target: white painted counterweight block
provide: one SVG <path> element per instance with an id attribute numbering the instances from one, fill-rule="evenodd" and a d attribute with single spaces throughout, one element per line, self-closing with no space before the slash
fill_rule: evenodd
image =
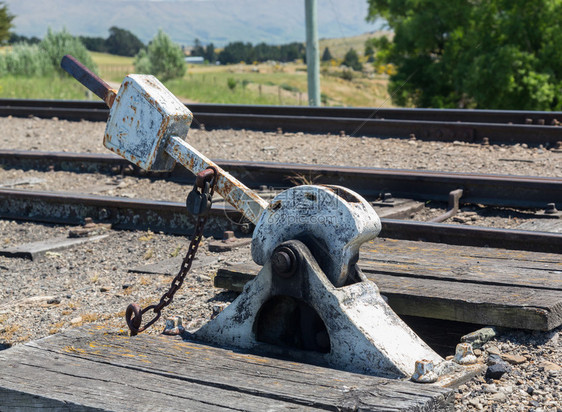
<path id="1" fill-rule="evenodd" d="M 165 150 L 169 137 L 175 136 L 185 140 L 193 117 L 191 111 L 182 103 L 154 76 L 133 74 L 125 78 L 119 90 L 114 103 L 111 109 L 104 136 L 104 144 L 107 148 L 132 162 L 145 170 L 156 171 L 171 171 L 175 165 L 175 161 Z"/>

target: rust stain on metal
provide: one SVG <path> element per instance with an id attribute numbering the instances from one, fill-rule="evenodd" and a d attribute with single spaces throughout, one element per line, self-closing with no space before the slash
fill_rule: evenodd
<path id="1" fill-rule="evenodd" d="M 160 105 L 148 92 L 144 91 L 143 90 L 142 95 L 152 107 L 161 114 L 166 116 L 166 114 L 160 106 Z M 150 79 L 148 79 L 144 81 L 148 82 L 146 83 L 150 83 Z"/>
<path id="2" fill-rule="evenodd" d="M 268 208 L 271 210 L 275 211 L 279 209 L 282 205 L 282 204 L 281 200 L 277 200 L 269 204 Z"/>
<path id="3" fill-rule="evenodd" d="M 113 89 L 109 89 L 106 94 L 103 100 L 104 100 L 108 107 L 111 108 L 113 105 L 117 94 L 117 90 Z"/>

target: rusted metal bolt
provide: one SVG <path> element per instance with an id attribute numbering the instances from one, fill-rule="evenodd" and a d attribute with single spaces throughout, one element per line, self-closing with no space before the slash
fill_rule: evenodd
<path id="1" fill-rule="evenodd" d="M 228 305 L 227 303 L 220 303 L 212 306 L 212 309 L 211 320 L 216 318 Z"/>
<path id="2" fill-rule="evenodd" d="M 236 239 L 235 236 L 234 231 L 224 231 L 223 234 L 222 241 L 225 242 L 232 241 Z"/>
<path id="3" fill-rule="evenodd" d="M 463 365 L 475 364 L 477 360 L 474 354 L 473 349 L 471 344 L 467 342 L 459 343 L 456 347 L 455 356 L 453 360 L 457 363 Z"/>
<path id="4" fill-rule="evenodd" d="M 438 377 L 434 370 L 434 363 L 430 360 L 423 359 L 415 362 L 415 369 L 414 373 L 411 378 L 413 381 L 421 383 L 432 383 L 437 381 Z"/>
<path id="5" fill-rule="evenodd" d="M 166 319 L 165 329 L 162 333 L 166 335 L 180 335 L 184 330 L 184 329 L 182 325 L 182 318 L 179 316 L 173 316 L 175 317 L 170 317 Z"/>
<path id="6" fill-rule="evenodd" d="M 392 204 L 395 200 L 393 197 L 392 193 L 388 192 L 384 192 L 386 193 L 382 193 L 381 197 L 383 202 L 386 203 Z"/>
<path id="7" fill-rule="evenodd" d="M 290 248 L 286 247 L 282 247 L 275 251 L 271 260 L 272 270 L 274 274 L 284 278 L 289 278 L 295 274 L 297 267 L 297 261 L 296 257 L 294 253 Z"/>
<path id="8" fill-rule="evenodd" d="M 109 218 L 111 213 L 110 212 L 110 211 L 104 208 L 101 208 L 99 212 L 99 220 L 105 220 Z"/>
<path id="9" fill-rule="evenodd" d="M 556 207 L 555 203 L 549 203 L 546 205 L 545 212 L 543 213 L 548 214 L 554 214 L 558 213 L 558 211 Z"/>

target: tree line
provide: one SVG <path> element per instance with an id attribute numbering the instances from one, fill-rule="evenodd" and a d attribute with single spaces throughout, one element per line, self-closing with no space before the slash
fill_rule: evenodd
<path id="1" fill-rule="evenodd" d="M 250 63 L 255 62 L 275 61 L 282 62 L 290 62 L 301 59 L 304 61 L 306 56 L 306 47 L 301 43 L 295 42 L 283 45 L 269 45 L 263 42 L 255 45 L 250 43 L 238 42 L 232 42 L 226 45 L 220 53 L 216 54 L 213 43 L 203 47 L 197 38 L 194 47 L 191 53 L 192 56 L 201 56 L 211 63 L 213 63 L 217 60 L 224 64 L 232 64 L 242 62 Z"/>

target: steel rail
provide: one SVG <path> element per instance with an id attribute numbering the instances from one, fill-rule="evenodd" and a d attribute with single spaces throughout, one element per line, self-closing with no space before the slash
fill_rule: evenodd
<path id="1" fill-rule="evenodd" d="M 562 119 L 562 112 L 534 112 L 466 110 L 420 109 L 329 108 L 316 108 L 293 106 L 268 106 L 189 104 L 195 116 L 193 127 L 198 127 L 203 123 L 207 129 L 223 129 L 227 128 L 272 131 L 320 133 L 343 133 L 354 136 L 375 136 L 383 138 L 407 138 L 414 134 L 417 139 L 424 140 L 481 142 L 486 137 L 492 143 L 556 144 L 562 140 L 562 128 L 549 125 Z M 105 121 L 109 112 L 102 102 L 62 101 L 0 99 L 0 116 L 18 116 L 57 117 L 63 119 Z M 544 124 L 521 124 L 531 122 Z"/>
<path id="2" fill-rule="evenodd" d="M 215 159 L 215 163 L 252 188 L 263 186 L 278 188 L 293 186 L 295 181 L 309 181 L 320 184 L 335 184 L 347 187 L 369 198 L 376 198 L 382 193 L 390 193 L 395 197 L 407 198 L 423 201 L 447 201 L 450 192 L 459 189 L 464 190 L 460 202 L 466 204 L 481 204 L 489 206 L 524 208 L 545 208 L 548 203 L 554 203 L 562 209 L 562 177 L 503 176 L 499 175 L 370 168 L 283 163 L 236 161 Z M 136 175 L 146 175 L 146 173 L 133 166 L 126 160 L 114 154 L 108 154 L 0 150 L 0 163 L 6 167 L 64 170 L 75 172 L 96 172 L 110 173 L 120 172 L 129 166 Z M 176 167 L 172 173 L 154 174 L 150 176 L 189 183 L 193 181 L 193 175 L 182 167 Z"/>
<path id="3" fill-rule="evenodd" d="M 455 109 L 400 108 L 339 107 L 278 106 L 264 105 L 243 105 L 196 103 L 189 103 L 189 108 L 195 113 L 274 115 L 305 117 L 311 116 L 318 117 L 323 117 L 375 119 L 416 120 L 478 123 L 533 124 L 550 125 L 557 122 L 562 122 L 562 112 L 544 111 Z M 98 101 L 21 99 L 0 99 L 0 107 L 65 108 L 97 110 L 108 110 L 104 102 Z"/>
<path id="4" fill-rule="evenodd" d="M 97 221 L 112 223 L 115 229 L 131 229 L 161 231 L 174 234 L 190 234 L 194 227 L 194 220 L 187 213 L 184 203 L 100 196 L 63 192 L 49 192 L 6 189 L 0 189 L 0 217 L 10 219 L 63 224 L 82 224 L 87 216 Z M 552 253 L 562 253 L 562 233 L 553 233 L 489 228 L 387 219 L 383 219 L 381 237 L 398 239 L 413 240 L 460 245 L 523 250 Z M 217 235 L 226 230 L 235 230 L 241 227 L 235 223 L 241 221 L 241 214 L 231 207 L 214 205 L 211 210 L 206 235 L 212 234 Z"/>

